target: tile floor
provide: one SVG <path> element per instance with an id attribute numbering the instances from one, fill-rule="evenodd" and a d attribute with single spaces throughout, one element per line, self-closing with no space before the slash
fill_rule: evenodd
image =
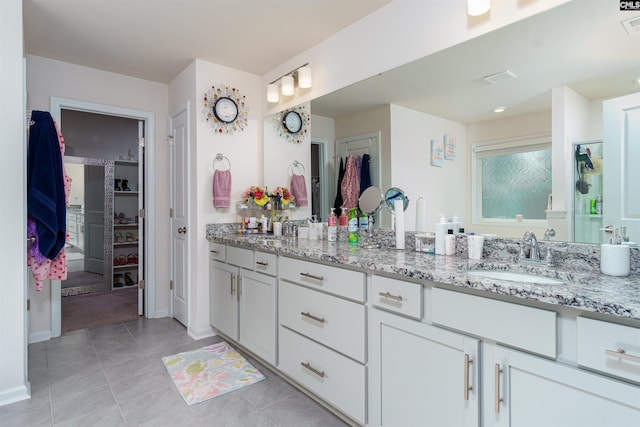
<path id="1" fill-rule="evenodd" d="M 29 346 L 29 374 L 32 391 L 32 399 L 0 407 L 0 423 L 1 427 L 18 426 L 172 426 L 320 426 L 325 427 L 345 425 L 341 420 L 250 357 L 246 358 L 268 378 L 264 381 L 192 406 L 187 406 L 172 382 L 162 362 L 161 357 L 219 342 L 218 337 L 195 341 L 188 336 L 184 327 L 172 318 L 158 319 L 139 319 L 91 329 L 84 329 L 65 334 L 58 338 Z"/>

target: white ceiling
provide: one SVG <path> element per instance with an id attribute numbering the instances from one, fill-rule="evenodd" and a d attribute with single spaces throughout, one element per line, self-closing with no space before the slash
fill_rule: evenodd
<path id="1" fill-rule="evenodd" d="M 331 117 L 387 103 L 392 103 L 464 123 L 497 118 L 492 107 L 506 105 L 507 111 L 500 117 L 550 109 L 550 87 L 567 84 L 591 100 L 640 91 L 640 86 L 632 81 L 640 75 L 640 32 L 629 36 L 619 21 L 639 16 L 637 12 L 620 12 L 616 1 L 578 0 L 564 5 L 365 81 L 312 102 L 312 113 Z M 168 83 L 195 58 L 261 75 L 391 1 L 380 0 L 24 0 L 25 51 L 30 54 L 150 80 Z M 483 82 L 482 77 L 506 69 L 514 72 L 519 78 L 492 85 Z"/>
<path id="2" fill-rule="evenodd" d="M 23 0 L 23 13 L 26 53 L 159 82 L 168 83 L 195 58 L 261 75 L 390 2 L 392 0 Z"/>

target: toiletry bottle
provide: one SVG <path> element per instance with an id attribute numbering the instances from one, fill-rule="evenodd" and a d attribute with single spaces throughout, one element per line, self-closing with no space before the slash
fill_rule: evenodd
<path id="1" fill-rule="evenodd" d="M 598 215 L 602 215 L 603 211 L 603 203 L 602 196 L 600 195 L 598 195 L 595 202 L 595 213 Z"/>
<path id="2" fill-rule="evenodd" d="M 368 216 L 363 212 L 360 213 L 359 222 L 359 229 L 366 230 L 368 229 Z"/>
<path id="3" fill-rule="evenodd" d="M 449 222 L 448 224 L 444 214 L 440 214 L 440 222 L 435 224 L 435 253 L 441 255 L 445 255 L 445 237 L 449 228 Z"/>
<path id="4" fill-rule="evenodd" d="M 447 234 L 445 237 L 445 255 L 449 255 L 450 256 L 455 254 L 455 242 L 456 244 L 455 238 L 454 231 L 452 228 L 448 229 Z"/>
<path id="5" fill-rule="evenodd" d="M 331 208 L 331 212 L 328 220 L 327 237 L 328 241 L 333 242 L 337 241 L 337 217 L 335 213 L 335 208 Z"/>
<path id="6" fill-rule="evenodd" d="M 348 225 L 348 216 L 347 209 L 345 208 L 340 208 L 342 209 L 342 213 L 339 219 L 339 226 L 342 227 L 347 227 Z"/>
<path id="7" fill-rule="evenodd" d="M 356 207 L 349 210 L 348 223 L 348 242 L 353 244 L 354 243 L 358 243 L 359 238 L 358 237 L 358 216 Z"/>

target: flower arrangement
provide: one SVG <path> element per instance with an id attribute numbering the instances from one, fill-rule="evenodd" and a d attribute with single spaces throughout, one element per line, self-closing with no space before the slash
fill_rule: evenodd
<path id="1" fill-rule="evenodd" d="M 269 196 L 266 190 L 261 187 L 257 186 L 250 186 L 242 193 L 241 197 L 244 202 L 247 202 L 252 199 L 255 204 L 261 207 L 265 206 L 269 201 Z"/>
<path id="2" fill-rule="evenodd" d="M 279 199 L 284 206 L 287 206 L 294 199 L 289 190 L 285 187 L 278 187 L 270 194 L 273 196 L 277 199 Z"/>

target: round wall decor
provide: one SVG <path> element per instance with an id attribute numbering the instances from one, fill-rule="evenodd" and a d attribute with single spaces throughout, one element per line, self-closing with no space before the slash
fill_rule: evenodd
<path id="1" fill-rule="evenodd" d="M 245 96 L 236 88 L 225 85 L 213 86 L 204 94 L 203 101 L 203 114 L 206 120 L 211 126 L 215 134 L 230 134 L 243 131 L 248 121 L 248 107 L 246 103 Z"/>
<path id="2" fill-rule="evenodd" d="M 301 144 L 309 131 L 310 117 L 304 105 L 299 105 L 275 115 L 274 126 L 279 136 L 285 138 L 289 143 Z"/>

